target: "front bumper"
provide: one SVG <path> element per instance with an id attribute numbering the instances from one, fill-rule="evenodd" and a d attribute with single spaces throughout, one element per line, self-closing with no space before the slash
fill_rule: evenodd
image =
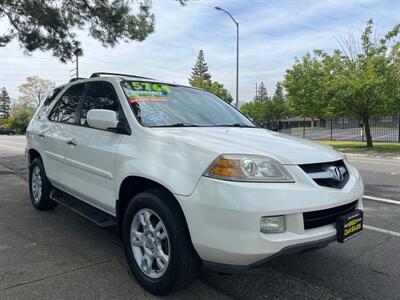
<path id="1" fill-rule="evenodd" d="M 296 181 L 295 183 L 256 183 L 223 181 L 205 177 L 201 178 L 194 192 L 189 196 L 176 195 L 184 212 L 191 236 L 193 245 L 199 255 L 208 266 L 217 269 L 245 269 L 257 266 L 283 252 L 293 252 L 293 249 L 302 249 L 301 245 L 323 245 L 336 239 L 336 230 L 334 224 L 306 230 L 304 229 L 303 212 L 321 210 L 346 204 L 358 200 L 357 208 L 362 209 L 363 183 L 357 170 L 349 166 L 350 178 L 346 185 L 341 189 L 337 189 L 319 186 L 297 166 L 291 165 L 287 167 Z M 284 214 L 286 229 L 284 233 L 265 234 L 260 232 L 260 219 L 264 216 L 275 216 Z"/>
<path id="2" fill-rule="evenodd" d="M 284 256 L 298 254 L 309 251 L 323 248 L 332 242 L 336 241 L 336 236 L 332 236 L 321 240 L 314 241 L 288 246 L 284 248 L 278 252 L 260 261 L 258 261 L 249 265 L 236 265 L 226 264 L 204 261 L 204 264 L 206 268 L 219 272 L 228 273 L 238 273 L 247 272 L 256 269 L 262 268 L 268 266 L 270 262 L 277 258 Z"/>

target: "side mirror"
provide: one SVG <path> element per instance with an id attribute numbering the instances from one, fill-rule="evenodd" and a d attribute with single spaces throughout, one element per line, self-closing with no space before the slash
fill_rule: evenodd
<path id="1" fill-rule="evenodd" d="M 118 120 L 116 112 L 111 110 L 101 109 L 92 109 L 88 111 L 87 116 L 87 122 L 89 126 L 94 128 L 106 130 L 107 129 L 116 129 L 118 126 L 119 121 Z"/>

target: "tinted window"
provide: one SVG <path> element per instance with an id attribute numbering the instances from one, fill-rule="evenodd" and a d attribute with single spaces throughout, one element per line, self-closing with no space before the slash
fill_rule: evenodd
<path id="1" fill-rule="evenodd" d="M 43 104 L 37 114 L 37 118 L 40 119 L 44 118 L 46 114 L 47 109 L 60 92 L 62 91 L 64 87 L 58 87 L 49 92 L 49 93 L 45 99 Z"/>
<path id="2" fill-rule="evenodd" d="M 77 109 L 81 95 L 85 87 L 85 84 L 79 84 L 71 87 L 63 94 L 56 104 L 49 118 L 50 120 L 58 122 L 72 123 L 76 123 L 77 113 Z"/>
<path id="3" fill-rule="evenodd" d="M 249 120 L 231 106 L 213 94 L 197 89 L 153 82 L 125 81 L 121 83 L 128 101 L 139 122 L 143 125 L 152 127 L 175 126 L 203 126 L 207 127 L 230 126 L 243 126 L 256 127 Z"/>
<path id="4" fill-rule="evenodd" d="M 103 82 L 96 82 L 91 84 L 90 82 L 89 87 L 84 99 L 80 119 L 80 124 L 87 126 L 86 117 L 87 119 L 87 114 L 90 109 L 106 109 L 118 112 L 119 110 L 119 103 L 115 93 L 112 87 L 109 83 Z"/>

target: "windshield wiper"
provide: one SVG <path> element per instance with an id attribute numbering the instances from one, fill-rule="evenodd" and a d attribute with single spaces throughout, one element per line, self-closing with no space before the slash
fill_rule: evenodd
<path id="1" fill-rule="evenodd" d="M 216 127 L 235 127 L 250 128 L 256 128 L 258 127 L 254 126 L 247 125 L 243 123 L 235 123 L 233 124 L 228 124 L 216 125 Z"/>
<path id="2" fill-rule="evenodd" d="M 153 126 L 151 127 L 197 127 L 199 126 L 194 124 L 182 122 L 180 123 L 175 123 L 167 125 L 163 125 Z"/>

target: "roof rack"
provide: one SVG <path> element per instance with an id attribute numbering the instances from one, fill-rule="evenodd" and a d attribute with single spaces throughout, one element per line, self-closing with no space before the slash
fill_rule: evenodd
<path id="1" fill-rule="evenodd" d="M 84 79 L 86 78 L 73 78 L 69 80 L 69 82 L 73 82 L 79 80 Z"/>
<path id="2" fill-rule="evenodd" d="M 100 75 L 114 75 L 118 76 L 133 77 L 144 79 L 149 79 L 154 80 L 153 78 L 145 77 L 136 75 L 128 74 L 113 73 L 107 72 L 96 72 L 91 75 L 90 78 L 100 77 Z"/>

